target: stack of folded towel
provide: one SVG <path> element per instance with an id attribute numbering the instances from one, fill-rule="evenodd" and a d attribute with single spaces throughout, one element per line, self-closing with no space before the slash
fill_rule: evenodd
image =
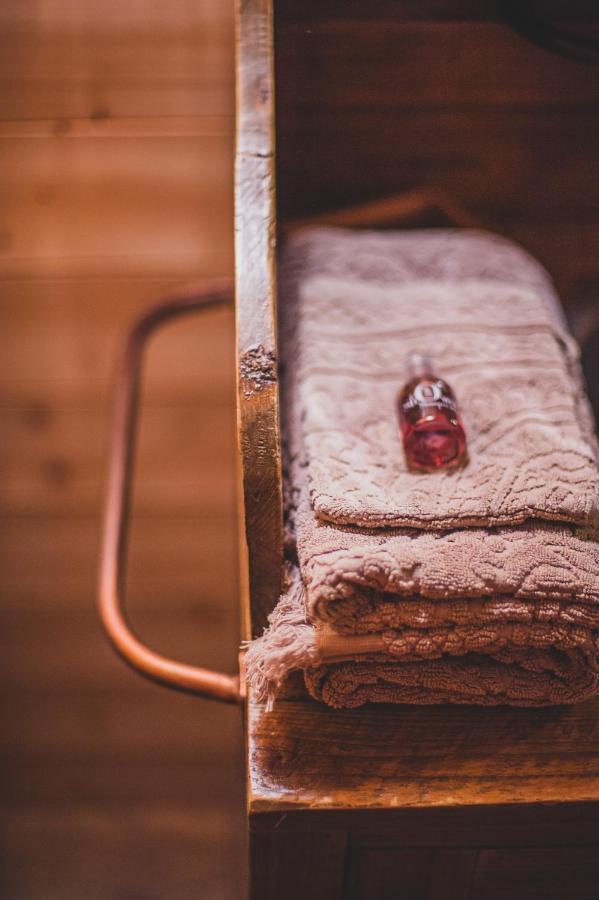
<path id="1" fill-rule="evenodd" d="M 291 673 L 301 669 L 310 695 L 336 708 L 372 702 L 542 705 L 576 702 L 599 692 L 599 477 L 593 425 L 579 370 L 576 346 L 567 332 L 550 279 L 542 267 L 516 245 L 487 233 L 464 231 L 371 232 L 312 227 L 290 238 L 281 261 L 279 286 L 283 369 L 281 404 L 285 452 L 287 556 L 285 589 L 263 636 L 250 644 L 246 657 L 248 678 L 259 700 L 285 692 Z M 437 374 L 449 381 L 460 403 L 468 440 L 469 464 L 457 471 L 416 474 L 407 471 L 398 431 L 395 396 L 405 379 L 404 361 L 412 351 L 432 355 Z"/>

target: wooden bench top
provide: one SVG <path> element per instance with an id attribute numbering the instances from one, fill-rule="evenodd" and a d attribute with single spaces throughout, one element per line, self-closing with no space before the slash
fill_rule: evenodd
<path id="1" fill-rule="evenodd" d="M 353 710 L 332 710 L 309 699 L 278 701 L 270 714 L 260 704 L 248 703 L 248 807 L 250 815 L 298 810 L 342 810 L 431 808 L 511 804 L 599 803 L 599 698 L 577 706 L 536 709 L 458 707 L 368 706 Z"/>

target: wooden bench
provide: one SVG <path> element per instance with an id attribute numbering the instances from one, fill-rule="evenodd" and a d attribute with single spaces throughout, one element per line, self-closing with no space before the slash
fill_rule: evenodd
<path id="1" fill-rule="evenodd" d="M 462 183 L 462 197 L 483 221 L 490 219 L 539 252 L 553 268 L 562 291 L 573 290 L 584 262 L 556 249 L 542 214 L 543 205 L 559 217 L 569 187 L 558 179 L 542 200 L 533 188 L 518 200 L 511 180 L 532 175 L 540 155 L 518 105 L 527 96 L 527 114 L 557 140 L 574 118 L 569 107 L 586 94 L 585 75 L 599 88 L 598 74 L 530 47 L 491 17 L 486 3 L 296 2 L 242 1 L 239 18 L 236 192 L 239 400 L 247 577 L 245 599 L 246 636 L 260 633 L 278 593 L 282 553 L 280 449 L 277 403 L 276 357 L 275 236 L 291 219 L 320 216 L 326 221 L 387 226 L 398 219 L 411 222 L 436 206 L 442 217 L 473 224 L 447 194 Z M 532 710 L 443 707 L 386 707 L 336 711 L 303 699 L 278 701 L 271 713 L 250 702 L 247 711 L 247 786 L 250 839 L 251 895 L 254 900 L 364 898 L 403 900 L 470 898 L 595 900 L 599 895 L 599 701 L 568 708 Z M 399 201 L 367 203 L 378 196 L 392 195 L 425 178 L 441 188 L 407 193 Z M 583 140 L 578 155 L 591 161 L 597 148 L 594 139 Z M 423 132 L 431 141 L 420 172 L 416 171 Z M 327 214 L 327 208 L 365 203 L 345 216 Z M 453 62 L 448 68 L 434 59 L 440 47 Z M 458 62 L 459 48 L 474 53 L 471 62 Z M 470 66 L 473 83 L 459 82 Z M 509 125 L 497 132 L 497 116 Z M 492 169 L 496 182 L 483 184 Z M 564 239 L 573 223 L 565 218 Z M 435 122 L 442 135 L 435 143 Z M 398 52 L 388 46 L 394 35 Z"/>
<path id="2" fill-rule="evenodd" d="M 272 713 L 250 703 L 248 711 L 248 802 L 252 899 L 309 898 L 363 900 L 476 898 L 594 900 L 599 893 L 599 701 L 568 708 L 531 710 L 446 707 L 372 707 L 336 712 L 307 699 L 277 702 Z"/>

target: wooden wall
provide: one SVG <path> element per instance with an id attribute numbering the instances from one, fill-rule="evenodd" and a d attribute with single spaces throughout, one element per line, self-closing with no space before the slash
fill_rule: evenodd
<path id="1" fill-rule="evenodd" d="M 87 0 L 8 0 L 0 5 L 0 430 L 0 649 L 2 726 L 2 851 L 0 895 L 7 900 L 107 900 L 111 898 L 239 898 L 244 869 L 240 712 L 150 686 L 123 667 L 101 637 L 94 606 L 100 506 L 105 469 L 110 378 L 119 342 L 133 315 L 185 280 L 232 273 L 233 8 L 211 0 Z M 183 659 L 234 669 L 238 636 L 235 484 L 234 348 L 232 312 L 218 311 L 169 327 L 149 354 L 131 556 L 131 614 L 142 636 Z"/>
<path id="2" fill-rule="evenodd" d="M 599 179 L 599 67 L 571 61 L 536 47 L 504 25 L 499 0 L 430 0 L 426 2 L 382 0 L 279 0 L 276 7 L 278 191 L 280 216 L 285 220 L 426 185 L 447 190 L 471 209 L 487 225 L 519 241 L 539 257 L 554 274 L 565 300 L 570 303 L 599 284 Z M 599 33 L 599 11 L 593 2 L 551 3 L 546 10 L 572 8 L 584 21 L 588 33 Z"/>

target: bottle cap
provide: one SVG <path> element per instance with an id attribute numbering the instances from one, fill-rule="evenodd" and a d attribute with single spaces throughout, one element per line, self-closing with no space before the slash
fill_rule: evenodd
<path id="1" fill-rule="evenodd" d="M 425 378 L 433 375 L 433 367 L 431 358 L 427 355 L 419 352 L 410 354 L 407 360 L 407 368 L 409 379 L 418 378 Z"/>

